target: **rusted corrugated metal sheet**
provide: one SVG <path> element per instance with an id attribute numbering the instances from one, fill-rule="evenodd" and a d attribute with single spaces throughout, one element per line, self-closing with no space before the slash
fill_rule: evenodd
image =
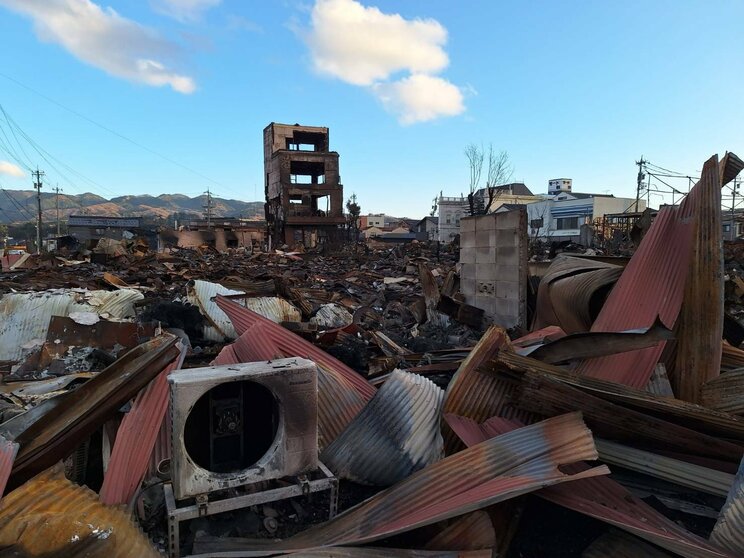
<path id="1" fill-rule="evenodd" d="M 549 485 L 607 474 L 609 470 L 602 466 L 575 475 L 565 475 L 558 470 L 559 465 L 597 458 L 591 434 L 578 413 L 571 413 L 516 430 L 459 452 L 421 470 L 324 524 L 309 529 L 285 541 L 279 542 L 269 550 L 290 550 L 367 543 L 479 509 Z"/>
<path id="2" fill-rule="evenodd" d="M 547 326 L 545 327 L 531 332 L 512 341 L 512 345 L 516 348 L 525 348 L 534 345 L 555 341 L 567 335 L 559 326 Z"/>
<path id="3" fill-rule="evenodd" d="M 711 541 L 722 547 L 727 549 L 737 556 L 744 556 L 744 460 L 742 460 L 733 485 L 721 510 L 711 535 Z"/>
<path id="4" fill-rule="evenodd" d="M 116 508 L 104 506 L 93 491 L 74 484 L 65 478 L 61 465 L 41 473 L 19 488 L 6 495 L 0 503 L 0 545 L 4 555 L 25 557 L 108 558 L 155 558 L 160 556 L 132 521 L 130 515 Z"/>
<path id="5" fill-rule="evenodd" d="M 602 262 L 567 256 L 559 256 L 550 266 L 540 282 L 536 304 L 536 313 L 532 329 L 543 328 L 550 325 L 561 326 L 566 333 L 576 333 L 588 331 L 592 325 L 594 316 L 592 314 L 593 303 L 597 296 L 604 296 L 618 279 L 623 271 L 622 267 Z"/>
<path id="6" fill-rule="evenodd" d="M 77 445 L 114 414 L 122 405 L 133 397 L 172 361 L 178 356 L 179 352 L 174 346 L 177 340 L 174 336 L 165 334 L 153 339 L 127 352 L 114 363 L 77 389 L 59 397 L 54 405 L 48 405 L 45 413 L 38 416 L 32 408 L 29 412 L 34 417 L 14 438 L 20 447 L 10 480 L 10 486 L 17 486 L 35 474 L 51 466 L 69 454 Z M 13 418 L 23 423 L 24 414 Z"/>
<path id="7" fill-rule="evenodd" d="M 0 498 L 2 498 L 8 480 L 10 476 L 14 461 L 19 447 L 17 443 L 8 440 L 1 436 L 0 437 Z"/>
<path id="8" fill-rule="evenodd" d="M 514 389 L 514 385 L 505 381 L 492 372 L 481 370 L 482 365 L 491 361 L 498 355 L 499 351 L 510 347 L 508 336 L 504 330 L 493 325 L 485 333 L 460 366 L 447 387 L 443 408 L 443 412 L 471 418 L 479 422 L 495 415 L 518 418 L 525 422 L 529 421 L 530 415 L 509 405 L 508 400 Z M 446 453 L 451 454 L 461 448 L 462 444 L 449 427 L 444 422 L 442 426 Z"/>
<path id="9" fill-rule="evenodd" d="M 572 334 L 552 342 L 520 350 L 517 352 L 550 364 L 554 364 L 632 351 L 655 346 L 662 341 L 673 339 L 673 332 L 657 321 L 652 327 L 622 332 L 589 332 Z"/>
<path id="10" fill-rule="evenodd" d="M 664 207 L 660 211 L 640 245 L 615 285 L 590 331 L 621 331 L 652 326 L 658 317 L 669 329 L 674 326 L 682 303 L 686 275 L 689 262 L 692 237 L 692 224 L 687 220 L 680 219 L 677 208 Z M 578 373 L 619 383 L 640 389 L 644 389 L 663 350 L 664 342 L 656 346 L 631 352 L 585 360 L 577 369 Z"/>
<path id="11" fill-rule="evenodd" d="M 439 419 L 444 394 L 443 390 L 422 376 L 396 370 L 375 395 L 340 435 L 327 446 L 321 455 L 321 459 L 337 476 L 364 484 L 388 486 L 402 480 L 414 472 L 440 460 L 443 444 L 439 426 Z"/>
<path id="12" fill-rule="evenodd" d="M 722 343 L 721 366 L 721 371 L 724 372 L 744 368 L 744 350 L 732 346 L 725 342 Z"/>
<path id="13" fill-rule="evenodd" d="M 688 268 L 683 302 L 676 329 L 677 336 L 676 359 L 670 378 L 676 397 L 700 404 L 702 385 L 720 374 L 721 354 L 719 350 L 723 333 L 724 307 L 723 250 L 721 211 L 721 181 L 718 157 L 713 155 L 704 165 L 700 180 L 690 191 L 680 206 L 680 218 L 693 220 L 693 234 L 692 253 Z"/>
<path id="14" fill-rule="evenodd" d="M 451 524 L 442 530 L 425 545 L 425 549 L 432 550 L 481 550 L 492 549 L 497 546 L 497 535 L 492 521 L 487 511 L 475 511 L 453 520 Z"/>
<path id="15" fill-rule="evenodd" d="M 721 411 L 737 415 L 744 415 L 744 369 L 740 369 L 727 372 L 703 385 L 702 392 L 702 403 L 707 407 Z"/>
<path id="16" fill-rule="evenodd" d="M 669 558 L 673 555 L 671 555 L 637 538 L 617 530 L 612 530 L 594 541 L 582 554 L 582 558 Z"/>
<path id="17" fill-rule="evenodd" d="M 236 291 L 225 287 L 219 284 L 201 280 L 195 280 L 193 286 L 189 286 L 188 301 L 198 307 L 207 320 L 209 325 L 205 325 L 204 332 L 205 338 L 216 341 L 232 340 L 237 338 L 239 334 L 235 329 L 231 321 L 222 309 L 213 301 L 218 295 L 227 296 L 244 294 L 243 291 Z M 276 297 L 252 297 L 240 299 L 236 304 L 246 307 L 266 318 L 276 323 L 284 321 L 301 321 L 301 315 L 298 309 L 284 299 Z"/>
<path id="18" fill-rule="evenodd" d="M 716 458 L 737 463 L 744 452 L 744 445 L 740 445 L 693 430 L 650 415 L 617 405 L 575 388 L 553 377 L 543 374 L 528 372 L 521 379 L 515 403 L 520 407 L 543 416 L 547 416 L 574 411 L 581 411 L 587 423 L 598 436 L 621 441 L 644 442 L 659 448 L 664 448 L 681 453 Z"/>
<path id="19" fill-rule="evenodd" d="M 322 365 L 318 365 L 318 442 L 321 449 L 327 446 L 340 434 L 367 403 L 367 399 L 348 381 L 347 377 Z M 226 345 L 211 364 L 218 365 L 263 361 L 294 356 L 299 356 L 295 353 L 282 351 L 274 340 L 274 332 L 263 321 L 257 321 L 248 327 L 234 343 Z"/>
<path id="20" fill-rule="evenodd" d="M 535 494 L 562 506 L 608 523 L 682 556 L 693 558 L 733 556 L 725 551 L 692 534 L 659 513 L 609 477 L 597 477 L 580 480 L 566 485 L 551 486 Z M 461 417 L 447 416 L 446 418 L 456 431 L 464 433 L 463 441 L 476 445 L 493 438 L 488 436 L 503 435 L 507 432 L 518 431 L 521 425 L 515 421 L 494 417 L 481 424 Z M 576 463 L 565 468 L 567 472 L 578 472 L 586 469 L 588 465 Z"/>
<path id="21" fill-rule="evenodd" d="M 59 289 L 30 293 L 8 293 L 0 298 L 0 360 L 16 361 L 23 356 L 23 346 L 34 340 L 42 342 L 46 339 L 51 316 L 67 316 L 72 312 L 92 312 L 118 319 L 134 316 L 133 303 L 144 298 L 141 292 L 126 289 L 115 291 L 89 291 L 82 289 Z"/>
<path id="22" fill-rule="evenodd" d="M 177 359 L 171 363 L 140 392 L 135 399 L 130 410 L 124 418 L 118 430 L 109 463 L 99 495 L 102 503 L 108 505 L 129 504 L 134 496 L 147 471 L 151 455 L 168 407 L 169 399 L 168 374 L 181 368 L 186 352 L 185 346 L 179 345 L 180 353 Z"/>
<path id="23" fill-rule="evenodd" d="M 659 397 L 645 391 L 633 389 L 619 384 L 594 378 L 575 376 L 560 368 L 509 352 L 501 352 L 497 357 L 499 366 L 514 373 L 521 374 L 530 371 L 550 375 L 565 383 L 606 401 L 656 417 L 661 417 L 665 420 L 717 438 L 734 441 L 744 447 L 744 419 L 733 415 L 714 410 L 695 404 L 667 397 Z"/>
<path id="24" fill-rule="evenodd" d="M 641 473 L 679 485 L 717 496 L 726 496 L 734 482 L 734 475 L 702 466 L 605 440 L 597 439 L 595 442 L 600 456 L 600 460 L 606 463 Z"/>
<path id="25" fill-rule="evenodd" d="M 264 333 L 282 352 L 285 357 L 290 357 L 294 356 L 306 358 L 315 362 L 327 370 L 339 375 L 349 384 L 354 387 L 365 400 L 369 400 L 377 390 L 355 371 L 317 347 L 279 325 L 248 309 L 241 306 L 235 302 L 219 295 L 215 302 L 220 309 L 228 315 L 238 334 L 242 335 L 248 328 L 257 323 L 261 323 L 265 328 Z"/>

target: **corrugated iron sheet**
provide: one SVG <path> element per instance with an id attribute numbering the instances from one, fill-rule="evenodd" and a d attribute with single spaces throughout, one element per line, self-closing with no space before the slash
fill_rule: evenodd
<path id="1" fill-rule="evenodd" d="M 601 460 L 606 463 L 652 476 L 675 484 L 718 496 L 726 496 L 734 482 L 734 475 L 720 471 L 624 445 L 605 440 L 596 439 L 595 443 Z"/>
<path id="2" fill-rule="evenodd" d="M 514 385 L 505 381 L 492 372 L 483 370 L 481 366 L 491 361 L 498 355 L 499 351 L 510 347 L 508 336 L 504 330 L 493 325 L 485 333 L 460 366 L 447 387 L 443 408 L 443 412 L 468 417 L 480 422 L 494 415 L 504 416 L 510 418 L 518 418 L 524 422 L 529 422 L 531 415 L 510 405 L 509 398 L 515 389 Z M 461 448 L 462 444 L 451 429 L 444 422 L 442 426 L 446 453 L 451 454 Z"/>
<path id="3" fill-rule="evenodd" d="M 350 422 L 345 430 L 325 448 L 320 458 L 337 476 L 364 484 L 380 486 L 389 486 L 404 479 L 414 472 L 434 463 L 442 457 L 443 443 L 439 426 L 439 419 L 444 394 L 443 390 L 422 376 L 396 370 L 356 417 Z"/>
<path id="4" fill-rule="evenodd" d="M 215 341 L 235 340 L 239 334 L 235 329 L 231 321 L 222 309 L 213 301 L 218 295 L 227 296 L 244 294 L 243 292 L 229 289 L 219 284 L 201 280 L 195 280 L 193 286 L 189 286 L 188 295 L 189 302 L 198 307 L 207 320 L 209 325 L 205 325 L 204 330 L 205 338 Z M 244 298 L 234 303 L 248 308 L 266 318 L 276 323 L 284 321 L 301 321 L 300 311 L 284 299 L 277 297 L 256 297 L 254 298 Z"/>
<path id="5" fill-rule="evenodd" d="M 711 541 L 739 556 L 744 555 L 744 458 L 739 467 L 735 480 L 711 534 Z"/>
<path id="6" fill-rule="evenodd" d="M 543 374 L 528 372 L 522 378 L 515 402 L 519 407 L 546 417 L 573 411 L 581 411 L 587 423 L 598 436 L 621 441 L 644 442 L 656 448 L 664 448 L 686 454 L 717 458 L 737 463 L 744 452 L 744 447 L 659 418 L 617 405 L 575 388 L 553 377 Z"/>
<path id="7" fill-rule="evenodd" d="M 582 554 L 582 558 L 669 558 L 673 556 L 646 543 L 637 538 L 617 530 L 612 530 L 594 541 Z"/>
<path id="8" fill-rule="evenodd" d="M 252 325 L 259 323 L 265 326 L 266 339 L 270 339 L 282 352 L 285 357 L 303 357 L 315 362 L 327 370 L 337 374 L 355 389 L 367 401 L 375 394 L 376 389 L 360 375 L 352 369 L 322 350 L 279 325 L 225 297 L 218 296 L 215 303 L 230 319 L 238 334 L 242 334 Z"/>
<path id="9" fill-rule="evenodd" d="M 59 289 L 30 293 L 8 293 L 0 298 L 0 360 L 16 361 L 22 358 L 24 351 L 23 346 L 34 340 L 46 340 L 49 323 L 52 316 L 67 316 L 72 312 L 91 312 L 113 318 L 120 319 L 134 316 L 133 303 L 144 298 L 141 292 L 126 289 L 115 291 L 89 291 L 82 289 Z"/>
<path id="10" fill-rule="evenodd" d="M 673 388 L 678 398 L 697 403 L 701 402 L 702 385 L 720 374 L 721 353 L 719 349 L 723 335 L 724 304 L 723 251 L 721 212 L 721 181 L 718 157 L 713 155 L 704 165 L 700 180 L 690 191 L 680 206 L 680 217 L 694 220 L 692 254 L 688 269 L 683 302 L 676 329 L 677 334 L 676 361 L 670 377 Z"/>
<path id="11" fill-rule="evenodd" d="M 367 400 L 345 376 L 322 365 L 318 365 L 318 442 L 321 449 L 336 439 L 339 435 L 366 404 Z M 295 353 L 282 351 L 274 340 L 274 332 L 265 322 L 256 321 L 243 332 L 236 342 L 224 347 L 211 365 L 220 365 L 273 360 L 279 358 L 299 356 Z"/>
<path id="12" fill-rule="evenodd" d="M 565 363 L 571 361 L 632 351 L 655 346 L 660 342 L 673 338 L 673 333 L 657 320 L 651 328 L 621 332 L 588 332 L 571 334 L 555 341 L 537 346 L 519 350 L 520 354 L 526 355 L 550 364 Z"/>
<path id="13" fill-rule="evenodd" d="M 482 550 L 495 548 L 498 542 L 494 525 L 487 511 L 475 511 L 453 520 L 451 524 L 443 529 L 425 545 L 425 549 L 438 551 L 463 549 L 472 550 Z"/>
<path id="14" fill-rule="evenodd" d="M 167 381 L 168 374 L 181 368 L 186 352 L 185 346 L 179 345 L 180 351 L 178 358 L 171 363 L 144 388 L 137 395 L 130 410 L 123 419 L 118 431 L 107 469 L 99 495 L 101 502 L 107 505 L 129 504 L 134 496 L 147 471 L 151 455 L 169 404 L 169 389 Z"/>
<path id="15" fill-rule="evenodd" d="M 703 539 L 687 531 L 659 513 L 609 477 L 597 477 L 584 479 L 565 485 L 552 486 L 535 494 L 564 507 L 603 521 L 634 534 L 639 537 L 685 557 L 694 558 L 732 556 L 723 550 L 715 547 Z M 489 436 L 501 436 L 508 432 L 518 431 L 521 425 L 516 421 L 493 417 L 481 425 L 462 417 L 446 416 L 446 420 L 459 432 L 463 433 L 463 441 L 476 445 L 490 439 L 498 439 Z M 563 469 L 569 472 L 580 472 L 588 467 L 584 464 L 574 464 Z"/>
<path id="16" fill-rule="evenodd" d="M 723 342 L 722 344 L 721 367 L 721 371 L 724 372 L 744 368 L 744 350 L 734 347 L 727 343 Z"/>
<path id="17" fill-rule="evenodd" d="M 15 458 L 19 447 L 17 443 L 8 440 L 1 436 L 0 437 L 0 498 L 2 498 L 8 480 L 10 476 Z"/>
<path id="18" fill-rule="evenodd" d="M 6 555 L 29 557 L 104 558 L 155 558 L 160 556 L 132 521 L 130 515 L 116 508 L 104 506 L 93 491 L 74 484 L 65 478 L 61 466 L 57 466 L 40 474 L 19 488 L 6 495 L 0 503 L 0 547 Z"/>
<path id="19" fill-rule="evenodd" d="M 498 366 L 520 374 L 531 371 L 550 375 L 569 385 L 576 387 L 587 393 L 611 402 L 655 416 L 661 416 L 666 420 L 718 438 L 733 440 L 744 446 L 744 419 L 698 405 L 667 397 L 659 397 L 644 391 L 631 388 L 615 383 L 594 378 L 575 376 L 558 367 L 508 352 L 502 352 L 497 356 Z"/>
<path id="20" fill-rule="evenodd" d="M 727 372 L 703 385 L 702 392 L 702 403 L 707 407 L 721 411 L 737 415 L 744 415 L 744 369 L 740 369 Z"/>
<path id="21" fill-rule="evenodd" d="M 34 417 L 14 438 L 20 447 L 9 483 L 16 486 L 65 457 L 84 439 L 103 423 L 114 415 L 121 406 L 132 398 L 172 361 L 178 356 L 179 352 L 174 346 L 177 340 L 174 336 L 166 334 L 153 339 L 125 353 L 114 363 L 77 389 L 53 400 L 45 401 L 51 405 L 44 406 L 45 414 L 34 413 L 40 406 L 27 411 Z M 12 419 L 23 423 L 25 413 Z"/>
<path id="22" fill-rule="evenodd" d="M 570 463 L 597 458 L 591 434 L 578 413 L 571 413 L 516 430 L 459 452 L 421 470 L 326 523 L 311 528 L 285 541 L 278 542 L 271 550 L 290 550 L 367 543 L 485 507 L 549 485 L 607 474 L 608 468 L 599 467 L 573 475 L 564 475 L 557 467 Z"/>
<path id="23" fill-rule="evenodd" d="M 576 333 L 588 331 L 592 325 L 594 317 L 591 312 L 594 299 L 603 291 L 608 291 L 621 275 L 623 268 L 612 264 L 563 255 L 553 261 L 540 282 L 536 303 L 536 313 L 532 329 L 538 329 L 553 325 L 561 326 L 566 333 Z"/>
<path id="24" fill-rule="evenodd" d="M 690 257 L 693 227 L 691 221 L 679 218 L 677 208 L 664 207 L 660 211 L 638 248 L 612 290 L 590 331 L 621 331 L 651 326 L 658 317 L 667 328 L 672 328 L 678 316 L 684 294 L 684 286 Z M 586 360 L 578 366 L 577 373 L 620 383 L 639 389 L 645 388 L 664 347 L 664 342 L 656 346 L 631 352 Z"/>

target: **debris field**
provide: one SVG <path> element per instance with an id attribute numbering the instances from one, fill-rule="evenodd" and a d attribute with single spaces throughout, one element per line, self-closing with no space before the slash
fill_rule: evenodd
<path id="1" fill-rule="evenodd" d="M 316 251 L 174 248 L 155 253 L 136 240 L 103 239 L 95 249 L 21 257 L 0 274 L 0 557 L 268 556 L 361 557 L 738 557 L 744 551 L 744 244 L 722 241 L 721 189 L 744 168 L 742 160 L 729 153 L 705 161 L 701 178 L 679 205 L 662 207 L 629 256 L 561 254 L 546 262 L 529 262 L 526 249 L 508 252 L 518 258 L 517 323 L 502 322 L 477 302 L 462 293 L 480 286 L 479 260 L 467 261 L 467 245 L 436 247 L 417 242 L 374 250 L 350 243 Z M 496 276 L 487 295 L 499 297 L 507 282 Z M 497 264 L 500 242 L 510 235 L 493 234 Z"/>

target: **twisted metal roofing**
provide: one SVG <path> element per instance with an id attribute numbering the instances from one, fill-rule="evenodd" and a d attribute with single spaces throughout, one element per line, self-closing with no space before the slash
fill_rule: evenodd
<path id="1" fill-rule="evenodd" d="M 0 502 L 0 546 L 7 555 L 33 557 L 51 556 L 70 558 L 156 558 L 160 556 L 133 522 L 130 515 L 114 507 L 108 507 L 101 504 L 96 493 L 87 488 L 76 485 L 65 478 L 62 466 L 58 465 L 45 471 L 7 495 Z"/>
<path id="2" fill-rule="evenodd" d="M 167 410 L 169 401 L 168 374 L 180 368 L 186 355 L 186 348 L 180 344 L 180 355 L 170 364 L 137 395 L 130 410 L 123 419 L 119 428 L 99 495 L 101 502 L 107 505 L 129 504 L 146 474 L 156 441 Z"/>
<path id="3" fill-rule="evenodd" d="M 338 476 L 364 484 L 388 486 L 404 479 L 412 473 L 433 463 L 442 458 L 443 444 L 439 426 L 439 421 L 444 391 L 429 380 L 416 374 L 396 370 L 356 417 L 352 420 L 341 434 L 327 446 L 321 455 L 321 460 Z"/>

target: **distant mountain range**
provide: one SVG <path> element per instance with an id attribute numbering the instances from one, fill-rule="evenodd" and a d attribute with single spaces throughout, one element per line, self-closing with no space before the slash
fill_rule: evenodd
<path id="1" fill-rule="evenodd" d="M 166 218 L 175 213 L 189 213 L 196 217 L 203 215 L 207 199 L 206 195 L 191 198 L 181 194 L 174 194 L 123 196 L 107 199 L 91 193 L 72 195 L 59 193 L 60 218 L 65 219 L 70 215 L 137 216 L 156 218 Z M 0 223 L 10 224 L 27 222 L 36 218 L 36 192 L 32 190 L 0 190 Z M 264 202 L 246 202 L 212 197 L 212 214 L 217 217 L 264 218 Z M 56 194 L 42 191 L 42 214 L 45 221 L 56 220 Z"/>

